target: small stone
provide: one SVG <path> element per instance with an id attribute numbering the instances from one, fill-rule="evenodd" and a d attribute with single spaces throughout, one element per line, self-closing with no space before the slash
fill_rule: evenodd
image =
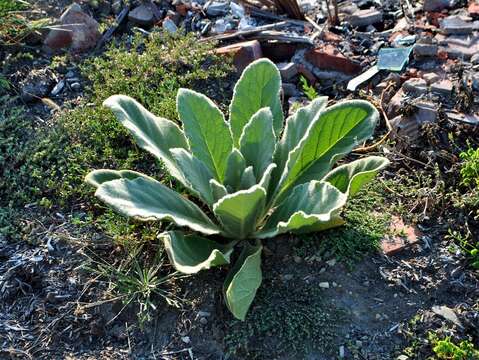
<path id="1" fill-rule="evenodd" d="M 335 282 L 333 282 L 332 285 L 333 287 L 337 287 L 339 285 Z"/>
<path id="2" fill-rule="evenodd" d="M 51 72 L 48 70 L 43 69 L 39 70 L 32 70 L 25 78 L 20 84 L 20 88 L 21 96 L 22 100 L 26 102 L 32 102 L 47 96 L 54 85 L 54 81 Z"/>
<path id="3" fill-rule="evenodd" d="M 293 257 L 294 262 L 299 264 L 300 263 L 302 262 L 302 258 L 296 255 L 294 256 Z"/>
<path id="4" fill-rule="evenodd" d="M 58 82 L 52 90 L 50 94 L 53 96 L 55 96 L 59 94 L 63 89 L 65 85 L 65 80 L 62 80 Z"/>
<path id="5" fill-rule="evenodd" d="M 324 267 L 320 269 L 319 273 L 321 274 L 325 272 L 326 272 L 326 268 Z"/>
<path id="6" fill-rule="evenodd" d="M 333 259 L 326 261 L 326 264 L 331 267 L 336 266 L 334 265 L 338 262 L 337 261 L 334 257 Z"/>
<path id="7" fill-rule="evenodd" d="M 406 355 L 400 355 L 395 359 L 400 360 L 409 360 L 410 358 Z"/>
<path id="8" fill-rule="evenodd" d="M 200 320 L 199 320 L 202 325 L 205 325 L 209 322 L 208 321 L 205 317 L 201 317 Z"/>
<path id="9" fill-rule="evenodd" d="M 440 26 L 444 33 L 449 34 L 471 34 L 475 30 L 479 29 L 479 22 L 473 22 L 464 20 L 464 18 L 456 15 L 452 15 L 445 18 L 440 22 Z"/>
<path id="10" fill-rule="evenodd" d="M 375 316 L 376 321 L 377 320 L 381 320 L 382 317 L 381 314 L 377 313 Z"/>
<path id="11" fill-rule="evenodd" d="M 429 73 L 427 73 L 422 76 L 423 78 L 426 82 L 429 85 L 439 80 L 440 78 L 438 74 L 431 72 Z"/>
<path id="12" fill-rule="evenodd" d="M 431 12 L 432 11 L 439 11 L 443 9 L 449 8 L 451 5 L 452 0 L 425 0 L 423 4 L 423 10 Z"/>
<path id="13" fill-rule="evenodd" d="M 420 78 L 411 78 L 403 83 L 402 88 L 407 92 L 412 93 L 418 95 L 425 94 L 427 91 L 427 84 L 425 80 Z"/>
<path id="14" fill-rule="evenodd" d="M 70 86 L 73 91 L 77 91 L 77 92 L 81 90 L 81 84 L 77 82 L 75 82 L 70 85 Z"/>
<path id="15" fill-rule="evenodd" d="M 207 7 L 206 12 L 206 14 L 213 17 L 226 15 L 229 9 L 229 5 L 225 2 L 220 2 L 214 1 Z"/>
<path id="16" fill-rule="evenodd" d="M 277 67 L 280 72 L 282 79 L 286 81 L 290 80 L 298 74 L 298 68 L 296 64 L 291 62 L 289 63 L 281 63 L 277 64 Z"/>
<path id="17" fill-rule="evenodd" d="M 339 358 L 345 358 L 345 348 L 344 346 L 340 346 L 339 349 Z"/>
<path id="18" fill-rule="evenodd" d="M 356 347 L 361 348 L 363 345 L 362 341 L 358 340 L 356 340 L 355 344 L 356 342 Z"/>
<path id="19" fill-rule="evenodd" d="M 128 18 L 131 22 L 140 26 L 149 27 L 153 25 L 157 19 L 155 15 L 155 9 L 152 8 L 157 6 L 152 3 L 146 3 L 140 5 L 128 13 Z"/>
<path id="20" fill-rule="evenodd" d="M 283 277 L 283 278 L 285 281 L 289 281 L 293 279 L 293 275 L 291 274 L 285 274 Z"/>
<path id="21" fill-rule="evenodd" d="M 165 18 L 163 21 L 162 26 L 166 31 L 173 34 L 177 32 L 178 30 L 178 29 L 174 21 L 169 18 Z"/>
<path id="22" fill-rule="evenodd" d="M 320 282 L 319 285 L 320 288 L 324 288 L 326 289 L 330 287 L 329 282 Z"/>
<path id="23" fill-rule="evenodd" d="M 201 317 L 210 317 L 211 315 L 211 313 L 206 311 L 198 311 L 198 316 Z"/>
<path id="24" fill-rule="evenodd" d="M 182 338 L 181 336 L 181 340 L 186 344 L 189 344 L 191 341 L 189 336 L 184 336 Z"/>
<path id="25" fill-rule="evenodd" d="M 451 81 L 447 79 L 446 79 L 436 82 L 431 85 L 431 91 L 436 94 L 442 96 L 446 97 L 450 97 L 452 95 L 453 85 Z"/>
<path id="26" fill-rule="evenodd" d="M 414 46 L 414 55 L 417 57 L 433 57 L 437 55 L 438 49 L 438 45 L 436 44 L 423 44 L 419 43 Z"/>
<path id="27" fill-rule="evenodd" d="M 70 70 L 66 73 L 65 77 L 68 79 L 73 78 L 75 77 L 75 73 L 71 70 Z"/>
<path id="28" fill-rule="evenodd" d="M 376 23 L 381 23 L 383 19 L 383 15 L 381 11 L 372 8 L 370 9 L 358 10 L 348 17 L 347 16 L 347 21 L 354 27 L 360 27 L 365 26 L 372 25 Z"/>
<path id="29" fill-rule="evenodd" d="M 461 322 L 454 311 L 454 310 L 446 306 L 433 306 L 432 309 L 433 312 L 438 315 L 449 321 L 462 328 L 463 326 Z"/>

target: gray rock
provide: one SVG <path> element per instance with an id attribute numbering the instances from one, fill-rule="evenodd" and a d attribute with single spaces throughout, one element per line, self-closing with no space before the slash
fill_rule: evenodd
<path id="1" fill-rule="evenodd" d="M 26 102 L 32 102 L 49 95 L 51 90 L 54 86 L 55 82 L 52 75 L 50 71 L 42 69 L 40 70 L 32 70 L 22 82 L 20 83 L 21 95 L 22 100 Z"/>
<path id="2" fill-rule="evenodd" d="M 162 27 L 167 31 L 170 33 L 175 33 L 179 30 L 173 20 L 170 19 L 166 17 L 162 24 Z"/>
<path id="3" fill-rule="evenodd" d="M 438 95 L 445 97 L 449 97 L 452 95 L 453 85 L 451 81 L 447 79 L 446 79 L 433 83 L 431 86 L 431 92 Z"/>
<path id="4" fill-rule="evenodd" d="M 427 93 L 427 84 L 425 80 L 420 78 L 411 78 L 403 83 L 402 88 L 407 92 L 412 93 L 416 95 L 419 95 Z"/>
<path id="5" fill-rule="evenodd" d="M 214 1 L 209 4 L 209 5 L 206 10 L 207 15 L 213 17 L 226 15 L 229 9 L 229 4 L 225 2 L 220 2 Z"/>
<path id="6" fill-rule="evenodd" d="M 70 86 L 72 90 L 77 92 L 81 90 L 81 84 L 77 82 L 75 82 L 70 85 Z"/>
<path id="7" fill-rule="evenodd" d="M 423 6 L 423 10 L 426 11 L 437 11 L 448 8 L 452 6 L 453 1 L 449 0 L 424 0 Z"/>
<path id="8" fill-rule="evenodd" d="M 49 52 L 65 48 L 69 48 L 73 52 L 83 52 L 95 46 L 101 35 L 98 22 L 87 14 L 82 11 L 81 6 L 75 3 L 64 12 L 60 18 L 61 29 L 52 29 L 48 34 L 44 42 L 45 47 Z"/>
<path id="9" fill-rule="evenodd" d="M 59 94 L 63 89 L 65 85 L 65 80 L 62 80 L 58 82 L 52 90 L 51 93 L 52 96 L 55 96 Z"/>
<path id="10" fill-rule="evenodd" d="M 417 57 L 432 57 L 437 55 L 438 49 L 438 45 L 434 44 L 423 44 L 419 43 L 414 46 L 414 55 Z"/>
<path id="11" fill-rule="evenodd" d="M 347 21 L 353 26 L 358 27 L 371 25 L 382 22 L 383 16 L 382 12 L 372 8 L 371 9 L 359 10 L 347 17 Z"/>
<path id="12" fill-rule="evenodd" d="M 470 62 L 474 65 L 478 65 L 479 63 L 479 53 L 475 53 L 477 54 L 472 55 L 470 59 Z"/>
<path id="13" fill-rule="evenodd" d="M 296 64 L 292 62 L 288 62 L 290 63 L 278 63 L 277 66 L 280 72 L 282 79 L 286 81 L 290 80 L 295 76 L 298 74 L 298 68 Z"/>
<path id="14" fill-rule="evenodd" d="M 440 23 L 440 26 L 444 33 L 449 34 L 471 34 L 475 30 L 479 29 L 479 21 L 472 22 L 464 19 L 462 16 L 453 15 L 443 19 Z"/>
<path id="15" fill-rule="evenodd" d="M 140 26 L 149 27 L 153 25 L 159 18 L 157 15 L 159 11 L 155 4 L 151 3 L 144 3 L 135 8 L 129 13 L 128 18 L 131 22 Z"/>

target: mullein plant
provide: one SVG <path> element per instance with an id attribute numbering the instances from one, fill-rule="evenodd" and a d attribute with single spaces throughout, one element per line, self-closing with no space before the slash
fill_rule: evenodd
<path id="1" fill-rule="evenodd" d="M 235 87 L 227 121 L 217 106 L 203 94 L 187 89 L 179 89 L 177 97 L 177 109 L 181 124 L 153 115 L 132 98 L 122 95 L 114 95 L 103 102 L 131 133 L 138 145 L 161 160 L 169 174 L 185 187 L 196 200 L 190 200 L 149 176 L 130 170 L 95 170 L 87 175 L 86 181 L 96 187 L 95 195 L 118 212 L 126 216 L 148 221 L 169 221 L 176 225 L 177 229 L 163 232 L 159 237 L 163 243 L 173 266 L 182 273 L 191 274 L 213 267 L 231 265 L 223 287 L 226 306 L 236 318 L 244 320 L 262 280 L 261 262 L 262 240 L 286 233 L 301 234 L 325 230 L 342 225 L 341 211 L 349 196 L 353 196 L 388 163 L 387 158 L 372 156 L 334 167 L 335 163 L 371 136 L 379 117 L 377 110 L 366 101 L 345 101 L 327 108 L 327 97 L 318 97 L 285 120 L 280 97 L 281 78 L 277 67 L 268 59 L 260 59 L 250 64 L 244 71 Z"/>

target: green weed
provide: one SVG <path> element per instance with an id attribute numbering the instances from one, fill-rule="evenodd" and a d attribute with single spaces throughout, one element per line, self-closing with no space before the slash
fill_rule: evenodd
<path id="1" fill-rule="evenodd" d="M 304 93 L 308 99 L 312 101 L 313 100 L 317 97 L 319 96 L 319 95 L 314 87 L 315 86 L 310 85 L 307 80 L 304 76 L 300 76 L 300 79 L 301 87 Z"/>
<path id="2" fill-rule="evenodd" d="M 464 234 L 456 230 L 448 229 L 448 233 L 446 237 L 454 240 L 455 243 L 459 246 L 461 250 L 469 259 L 472 267 L 479 270 L 479 241 L 474 240 L 473 236 L 469 230 Z"/>
<path id="3" fill-rule="evenodd" d="M 470 341 L 466 340 L 461 341 L 457 345 L 453 342 L 452 342 L 450 337 L 447 337 L 441 340 L 433 333 L 429 333 L 429 340 L 433 347 L 432 349 L 438 359 L 453 360 L 472 360 L 479 359 L 479 351 Z"/>
<path id="4" fill-rule="evenodd" d="M 473 149 L 468 143 L 468 150 L 464 151 L 459 154 L 460 158 L 463 160 L 460 171 L 461 179 L 462 184 L 468 187 L 479 187 L 479 148 Z"/>
<path id="5" fill-rule="evenodd" d="M 47 19 L 42 19 L 34 20 L 28 19 L 26 10 L 32 6 L 27 1 L 21 0 L 0 0 L 0 45 L 14 45 L 20 43 L 32 33 L 48 26 L 51 20 Z"/>
<path id="6" fill-rule="evenodd" d="M 13 97 L 0 97 L 0 215 L 0 228 L 5 229 L 8 225 L 8 235 L 17 236 L 8 220 L 12 217 L 8 214 L 23 208 L 27 204 L 67 208 L 80 204 L 84 211 L 94 213 L 88 218 L 99 223 L 102 228 L 115 228 L 105 223 L 120 216 L 107 215 L 101 219 L 107 208 L 93 202 L 92 189 L 83 182 L 84 176 L 92 169 L 107 166 L 119 169 L 127 168 L 144 172 L 164 182 L 172 181 L 163 174 L 162 167 L 151 155 L 138 149 L 127 132 L 109 111 L 101 106 L 104 100 L 114 94 L 128 94 L 139 101 L 155 114 L 177 120 L 175 101 L 177 90 L 182 86 L 205 92 L 221 104 L 228 96 L 228 77 L 233 69 L 228 62 L 211 54 L 212 44 L 199 44 L 193 36 L 174 36 L 156 32 L 148 40 L 140 36 L 122 40 L 120 44 L 115 44 L 102 56 L 87 60 L 81 66 L 84 81 L 88 86 L 85 99 L 72 110 L 67 109 L 57 114 L 49 126 L 35 123 L 22 107 L 15 106 L 17 100 Z"/>
<path id="7" fill-rule="evenodd" d="M 112 264 L 102 259 L 96 259 L 90 258 L 90 264 L 84 267 L 86 270 L 99 275 L 108 282 L 108 290 L 113 296 L 121 299 L 124 305 L 124 309 L 130 305 L 134 305 L 137 309 L 137 316 L 141 327 L 147 322 L 151 321 L 152 317 L 158 310 L 158 306 L 163 302 L 171 306 L 179 307 L 183 301 L 177 295 L 174 290 L 174 280 L 179 276 L 175 273 L 164 273 L 166 256 L 162 247 L 155 248 L 156 254 L 152 259 L 148 259 L 143 244 L 134 249 L 130 249 L 127 257 L 121 260 L 119 264 Z"/>

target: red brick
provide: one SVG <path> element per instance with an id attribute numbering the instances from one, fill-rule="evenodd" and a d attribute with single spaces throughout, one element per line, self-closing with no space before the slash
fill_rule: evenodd
<path id="1" fill-rule="evenodd" d="M 332 70 L 341 72 L 352 75 L 359 73 L 361 71 L 361 67 L 358 63 L 347 58 L 338 51 L 334 46 L 330 45 L 326 45 L 326 46 L 312 50 L 306 53 L 305 58 L 314 65 L 321 69 L 328 70 Z"/>
<path id="2" fill-rule="evenodd" d="M 423 235 L 418 228 L 411 226 L 405 225 L 402 219 L 393 215 L 390 226 L 390 230 L 391 234 L 386 236 L 381 242 L 381 246 L 382 250 L 385 255 L 393 255 L 401 251 L 410 246 L 419 242 L 419 238 Z"/>
<path id="3" fill-rule="evenodd" d="M 248 65 L 253 61 L 263 57 L 262 51 L 260 43 L 256 40 L 251 40 L 253 41 L 248 41 L 234 44 L 216 49 L 216 53 L 220 55 L 231 56 L 233 57 L 233 62 L 237 70 L 241 72 Z"/>

